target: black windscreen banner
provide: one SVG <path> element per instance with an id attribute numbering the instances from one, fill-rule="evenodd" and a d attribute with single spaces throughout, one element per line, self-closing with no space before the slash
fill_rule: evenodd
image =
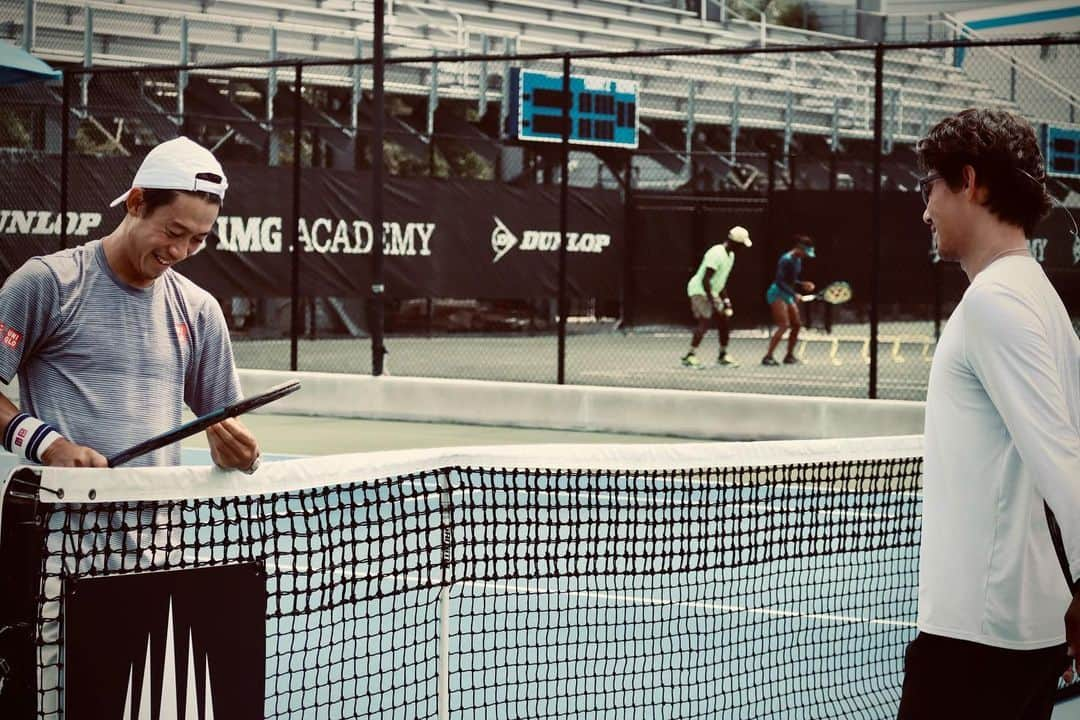
<path id="1" fill-rule="evenodd" d="M 371 293 L 371 252 L 379 236 L 385 253 L 385 290 L 388 298 L 485 298 L 526 299 L 556 296 L 558 287 L 559 194 L 557 185 L 519 187 L 491 181 L 391 177 L 384 186 L 384 223 L 380 234 L 371 225 L 371 173 L 306 167 L 301 174 L 300 251 L 300 295 L 367 298 Z M 613 300 L 625 297 L 624 281 L 638 297 L 640 314 L 661 297 L 685 314 L 685 284 L 707 246 L 721 238 L 729 224 L 738 222 L 753 228 L 754 248 L 742 251 L 732 288 L 743 305 L 760 303 L 779 254 L 789 248 L 791 233 L 806 233 L 817 239 L 818 257 L 805 270 L 814 281 L 848 280 L 865 301 L 870 284 L 872 196 L 866 192 L 787 191 L 773 193 L 764 214 L 724 213 L 695 227 L 679 209 L 636 214 L 634 228 L 625 228 L 622 194 L 615 190 L 571 188 L 568 212 L 568 291 L 572 297 Z M 292 167 L 226 166 L 230 186 L 209 247 L 178 268 L 217 297 L 278 297 L 291 295 L 291 249 Z M 6 277 L 29 257 L 59 249 L 59 158 L 0 158 L 0 278 Z M 937 281 L 918 192 L 884 192 L 880 286 L 882 302 L 930 302 Z M 122 220 L 124 209 L 107 204 L 126 189 L 138 166 L 138 158 L 99 158 L 74 156 L 69 169 L 68 246 L 76 245 L 109 234 Z M 1058 207 L 1036 228 L 1030 249 L 1064 294 L 1080 269 L 1080 245 L 1067 212 Z M 959 271 L 950 263 L 943 277 L 950 297 L 964 290 Z M 634 247 L 629 279 L 624 259 L 628 234 Z"/>
<path id="2" fill-rule="evenodd" d="M 385 183 L 383 232 L 386 292 L 389 297 L 534 298 L 558 293 L 559 198 L 558 185 L 519 187 L 488 181 L 393 177 Z M 216 296 L 289 296 L 292 260 L 288 227 L 292 205 L 292 167 L 226 166 L 229 188 L 215 227 L 217 236 L 205 250 L 177 268 Z M 371 176 L 369 172 L 305 168 L 302 174 L 301 209 L 298 227 L 301 249 L 301 295 L 357 297 L 370 295 L 372 249 L 378 235 L 371 226 Z M 16 162 L 8 160 L 0 184 L 0 253 L 4 277 L 31 256 L 59 248 L 59 160 L 50 158 Z M 569 293 L 574 296 L 613 299 L 620 295 L 623 210 L 619 191 L 573 188 L 570 197 L 567 244 Z M 91 158 L 79 156 L 71 160 L 68 220 L 69 247 L 109 234 L 122 221 L 124 209 L 107 205 L 127 188 L 139 164 L 132 158 Z M 28 187 L 55 186 L 46 198 Z"/>

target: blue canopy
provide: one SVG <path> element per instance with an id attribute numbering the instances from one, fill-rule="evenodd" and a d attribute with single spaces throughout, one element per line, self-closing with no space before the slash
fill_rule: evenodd
<path id="1" fill-rule="evenodd" d="M 51 68 L 48 64 L 20 48 L 0 39 L 0 86 L 5 86 L 37 81 L 61 80 L 62 72 Z"/>

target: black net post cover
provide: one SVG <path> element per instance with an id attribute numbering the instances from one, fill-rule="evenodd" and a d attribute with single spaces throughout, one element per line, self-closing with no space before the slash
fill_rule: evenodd
<path id="1" fill-rule="evenodd" d="M 44 534 L 39 512 L 40 475 L 29 467 L 12 471 L 0 484 L 0 587 L 4 588 L 0 595 L 0 717 L 32 717 L 35 709 L 35 630 L 38 606 L 36 588 L 39 582 L 41 560 L 40 549 Z"/>

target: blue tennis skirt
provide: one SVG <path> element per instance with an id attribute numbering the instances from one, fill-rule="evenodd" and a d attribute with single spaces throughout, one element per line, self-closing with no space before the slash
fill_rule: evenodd
<path id="1" fill-rule="evenodd" d="M 786 292 L 774 283 L 769 286 L 766 295 L 766 302 L 770 305 L 779 299 L 783 300 L 786 304 L 795 304 L 796 300 L 794 295 Z"/>

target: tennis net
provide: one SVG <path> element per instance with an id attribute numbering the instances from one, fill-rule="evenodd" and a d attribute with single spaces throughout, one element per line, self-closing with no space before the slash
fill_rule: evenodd
<path id="1" fill-rule="evenodd" d="M 8 482 L 2 519 L 4 573 L 26 596 L 4 606 L 8 622 L 21 611 L 32 633 L 38 718 L 64 718 L 66 612 L 79 581 L 250 562 L 263 572 L 266 595 L 263 715 L 268 718 L 784 718 L 884 718 L 894 716 L 902 679 L 902 653 L 914 633 L 920 523 L 921 439 L 905 437 L 834 441 L 612 446 L 542 446 L 377 453 L 267 463 L 253 478 L 209 469 L 54 470 Z M 20 543 L 30 546 L 32 562 L 11 565 Z M 138 689 L 139 662 L 129 669 Z"/>

